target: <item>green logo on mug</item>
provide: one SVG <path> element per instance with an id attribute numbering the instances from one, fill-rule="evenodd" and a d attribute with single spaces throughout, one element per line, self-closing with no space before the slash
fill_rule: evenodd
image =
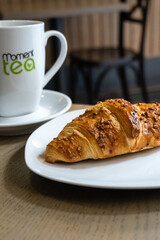
<path id="1" fill-rule="evenodd" d="M 33 55 L 33 50 L 28 52 L 22 53 L 16 54 L 16 55 L 8 53 L 6 54 L 5 52 L 2 56 L 3 62 L 3 70 L 6 75 L 10 75 L 10 73 L 15 74 L 19 74 L 24 70 L 29 72 L 35 69 L 35 62 L 33 58 L 34 54 Z M 23 59 L 27 59 L 26 60 L 22 62 Z"/>

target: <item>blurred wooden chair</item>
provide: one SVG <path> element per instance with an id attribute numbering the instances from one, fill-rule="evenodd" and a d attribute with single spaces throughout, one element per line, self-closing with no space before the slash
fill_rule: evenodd
<path id="1" fill-rule="evenodd" d="M 144 45 L 146 28 L 147 12 L 148 12 L 149 0 L 135 0 L 135 4 L 131 8 L 129 11 L 120 13 L 119 29 L 119 42 L 117 48 L 110 47 L 104 48 L 98 48 L 82 49 L 71 51 L 70 56 L 70 95 L 74 103 L 75 99 L 76 91 L 75 93 L 76 86 L 77 74 L 81 73 L 86 87 L 88 99 L 88 103 L 93 104 L 95 100 L 99 100 L 99 95 L 102 82 L 106 79 L 107 75 L 112 69 L 116 69 L 121 83 L 122 88 L 123 96 L 126 100 L 130 100 L 130 97 L 128 89 L 127 79 L 126 68 L 131 68 L 135 74 L 137 82 L 141 89 L 143 98 L 145 102 L 148 102 L 148 98 L 145 81 L 144 64 Z M 134 51 L 131 49 L 126 49 L 124 46 L 124 37 L 126 22 L 130 22 L 134 24 L 139 24 L 141 27 L 141 34 L 139 47 L 138 51 Z M 92 92 L 93 82 L 92 70 L 99 67 L 103 67 L 103 69 L 100 73 L 95 82 L 95 87 Z M 141 18 L 135 14 L 137 11 L 141 11 Z M 138 66 L 136 68 L 134 62 L 137 62 Z"/>

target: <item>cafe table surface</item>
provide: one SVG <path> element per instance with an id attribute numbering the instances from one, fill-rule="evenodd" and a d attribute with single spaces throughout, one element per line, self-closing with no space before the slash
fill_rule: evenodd
<path id="1" fill-rule="evenodd" d="M 63 239 L 68 240 L 101 240 L 106 239 L 110 240 L 131 239 L 158 240 L 160 237 L 160 189 L 144 190 L 124 190 L 100 189 L 85 187 L 75 186 L 54 181 L 41 177 L 30 171 L 25 164 L 24 155 L 25 144 L 29 135 L 22 136 L 16 136 L 0 137 L 0 239 L 7 240 L 32 239 L 59 240 Z M 89 106 L 73 104 L 70 110 L 81 109 Z"/>

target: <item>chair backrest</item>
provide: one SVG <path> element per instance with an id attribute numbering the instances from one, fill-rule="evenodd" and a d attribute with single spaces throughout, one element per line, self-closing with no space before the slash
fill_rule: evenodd
<path id="1" fill-rule="evenodd" d="M 124 25 L 126 22 L 130 22 L 141 25 L 141 33 L 139 50 L 138 54 L 141 55 L 143 54 L 146 28 L 147 15 L 148 11 L 149 3 L 150 0 L 135 0 L 135 3 L 128 12 L 122 12 L 120 13 L 119 32 L 119 48 L 123 53 L 124 43 Z M 134 14 L 138 11 L 141 11 L 141 18 L 137 17 L 136 18 L 136 14 Z M 126 0 L 121 0 L 122 2 L 126 2 Z"/>

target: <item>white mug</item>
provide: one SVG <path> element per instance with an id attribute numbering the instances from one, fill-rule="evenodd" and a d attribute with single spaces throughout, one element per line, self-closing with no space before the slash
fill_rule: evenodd
<path id="1" fill-rule="evenodd" d="M 0 23 L 0 116 L 7 117 L 15 116 L 30 113 L 36 110 L 39 104 L 42 90 L 43 88 L 51 79 L 59 69 L 63 63 L 65 59 L 67 51 L 67 43 L 65 37 L 60 32 L 52 30 L 50 31 L 44 32 L 44 23 L 40 21 L 20 20 L 1 20 Z M 47 43 L 48 37 L 54 36 L 59 38 L 61 44 L 61 48 L 59 56 L 53 66 L 49 70 L 45 75 L 45 47 Z"/>

